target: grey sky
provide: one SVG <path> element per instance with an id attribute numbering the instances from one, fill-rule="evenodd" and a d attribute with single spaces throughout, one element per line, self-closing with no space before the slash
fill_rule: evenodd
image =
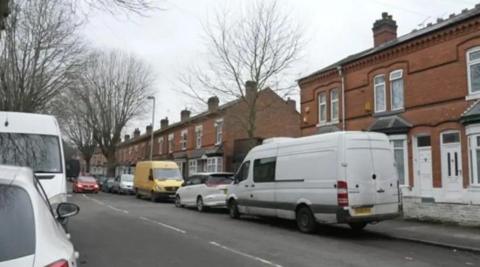
<path id="1" fill-rule="evenodd" d="M 202 24 L 221 6 L 226 5 L 234 12 L 243 6 L 247 5 L 254 0 L 170 0 L 157 3 L 166 10 L 158 10 L 145 17 L 132 16 L 128 18 L 120 16 L 115 17 L 98 11 L 91 14 L 84 33 L 94 46 L 119 49 L 137 54 L 153 66 L 157 76 L 156 87 L 157 106 L 155 129 L 159 128 L 159 120 L 167 115 L 171 123 L 179 119 L 180 110 L 191 105 L 191 101 L 178 92 L 178 76 L 192 64 L 200 64 L 206 58 Z M 423 23 L 434 22 L 439 17 L 447 18 L 450 13 L 458 13 L 465 8 L 472 8 L 475 4 L 475 0 L 405 0 L 401 1 L 387 0 L 278 0 L 279 6 L 286 12 L 290 12 L 292 17 L 304 27 L 307 42 L 302 58 L 292 69 L 292 79 L 298 78 L 336 61 L 348 55 L 369 48 L 374 44 L 371 29 L 373 22 L 381 16 L 381 12 L 389 12 L 398 23 L 398 35 L 406 34 Z M 131 123 L 127 129 L 130 134 L 136 126 L 144 133 L 147 124 L 151 121 L 150 114 L 146 114 L 145 118 Z M 293 97 L 298 101 L 298 93 Z"/>

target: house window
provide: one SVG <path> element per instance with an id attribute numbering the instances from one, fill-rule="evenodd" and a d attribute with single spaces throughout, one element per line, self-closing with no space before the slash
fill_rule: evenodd
<path id="1" fill-rule="evenodd" d="M 197 160 L 189 160 L 189 175 L 193 175 L 193 174 L 197 173 Z"/>
<path id="2" fill-rule="evenodd" d="M 199 125 L 195 127 L 195 138 L 196 148 L 199 149 L 202 147 L 202 143 L 203 129 L 202 125 Z"/>
<path id="3" fill-rule="evenodd" d="M 172 133 L 173 134 L 169 134 L 168 137 L 168 152 L 171 153 L 173 152 L 174 148 L 174 134 Z"/>
<path id="4" fill-rule="evenodd" d="M 326 95 L 323 93 L 322 93 L 318 95 L 319 101 L 319 124 L 323 124 L 326 123 L 327 119 L 327 110 Z"/>
<path id="5" fill-rule="evenodd" d="M 216 141 L 216 145 L 218 145 L 222 143 L 223 139 L 223 119 L 220 119 L 215 122 Z"/>
<path id="6" fill-rule="evenodd" d="M 470 153 L 469 151 L 470 161 L 470 170 L 471 184 L 474 185 L 480 185 L 480 135 L 472 135 L 470 136 L 469 137 L 469 147 Z"/>
<path id="7" fill-rule="evenodd" d="M 391 146 L 392 146 L 395 163 L 396 168 L 400 185 L 408 185 L 408 162 L 407 139 L 407 135 L 393 135 L 389 137 Z"/>
<path id="8" fill-rule="evenodd" d="M 162 137 L 158 138 L 158 154 L 162 154 L 163 152 L 163 145 L 164 139 L 165 138 Z"/>
<path id="9" fill-rule="evenodd" d="M 468 82 L 469 94 L 476 94 L 480 93 L 480 47 L 476 47 L 472 49 L 470 49 L 467 53 L 467 62 Z"/>
<path id="10" fill-rule="evenodd" d="M 390 79 L 391 101 L 391 110 L 400 110 L 404 108 L 404 87 L 403 74 L 403 70 L 396 70 L 390 73 Z"/>
<path id="11" fill-rule="evenodd" d="M 222 172 L 223 170 L 223 158 L 221 157 L 212 157 L 207 159 L 207 172 Z"/>
<path id="12" fill-rule="evenodd" d="M 181 148 L 182 150 L 186 150 L 187 148 L 188 132 L 188 131 L 189 130 L 185 129 L 181 131 L 181 138 L 180 142 Z"/>
<path id="13" fill-rule="evenodd" d="M 331 112 L 331 121 L 334 122 L 338 122 L 339 116 L 339 102 L 338 89 L 335 89 L 330 92 L 330 98 L 331 104 L 330 102 Z"/>
<path id="14" fill-rule="evenodd" d="M 386 111 L 385 90 L 385 80 L 384 75 L 379 75 L 374 78 L 374 94 L 375 102 L 374 104 L 375 108 L 375 112 L 381 112 Z"/>

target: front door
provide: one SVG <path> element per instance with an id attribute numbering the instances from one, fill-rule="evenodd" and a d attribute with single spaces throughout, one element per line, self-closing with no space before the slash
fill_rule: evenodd
<path id="1" fill-rule="evenodd" d="M 442 184 L 444 189 L 445 195 L 446 200 L 453 201 L 460 201 L 462 195 L 463 183 L 462 168 L 461 151 L 460 136 L 459 132 L 451 132 L 447 133 L 442 133 L 442 152 L 441 156 L 442 170 Z"/>
<path id="2" fill-rule="evenodd" d="M 430 140 L 430 136 L 418 136 L 416 142 L 417 146 L 417 150 L 415 162 L 415 169 L 416 173 L 417 181 L 420 187 L 420 191 L 419 192 L 421 197 L 432 197 L 433 195 L 432 190 L 433 186 L 432 165 L 432 161 Z"/>

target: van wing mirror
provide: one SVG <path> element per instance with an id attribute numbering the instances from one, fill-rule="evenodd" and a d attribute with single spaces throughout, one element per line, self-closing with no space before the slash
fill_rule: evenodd
<path id="1" fill-rule="evenodd" d="M 148 178 L 149 180 L 153 180 L 153 171 L 151 168 L 149 171 L 149 177 Z"/>

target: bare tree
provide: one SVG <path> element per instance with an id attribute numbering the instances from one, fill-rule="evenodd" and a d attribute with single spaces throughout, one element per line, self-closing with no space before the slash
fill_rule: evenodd
<path id="1" fill-rule="evenodd" d="M 114 175 L 116 161 L 115 154 L 117 145 L 121 139 L 121 132 L 129 121 L 144 114 L 148 95 L 152 92 L 152 87 L 154 80 L 151 68 L 134 56 L 115 51 L 104 52 L 96 51 L 89 55 L 85 63 L 82 71 L 76 78 L 77 86 L 72 89 L 74 97 L 84 109 L 77 110 L 83 117 L 89 129 L 93 130 L 93 137 L 107 160 L 108 175 Z"/>
<path id="2" fill-rule="evenodd" d="M 275 1 L 271 2 L 259 1 L 253 3 L 247 8 L 243 9 L 238 17 L 233 16 L 227 11 L 217 13 L 214 21 L 205 27 L 209 56 L 206 68 L 202 66 L 195 68 L 179 79 L 184 86 L 183 92 L 191 98 L 204 100 L 208 96 L 215 95 L 223 99 L 239 98 L 248 105 L 248 114 L 239 120 L 244 127 L 249 137 L 254 137 L 257 114 L 257 101 L 260 91 L 268 86 L 282 96 L 288 95 L 294 87 L 284 85 L 285 76 L 292 65 L 298 58 L 302 45 L 302 29 L 293 22 L 289 15 L 282 12 Z M 255 85 L 252 93 L 247 97 L 245 85 L 247 81 L 252 81 L 251 85 Z"/>
<path id="3" fill-rule="evenodd" d="M 51 101 L 70 83 L 69 75 L 77 70 L 77 58 L 82 52 L 82 43 L 77 33 L 80 25 L 76 19 L 75 14 L 63 0 L 19 0 L 11 2 L 11 13 L 6 22 L 6 28 L 4 37 L 0 46 L 0 110 L 8 110 L 28 112 L 48 112 Z"/>
<path id="4" fill-rule="evenodd" d="M 98 9 L 104 10 L 110 12 L 110 13 L 125 12 L 135 13 L 141 15 L 145 14 L 157 8 L 153 0 L 81 0 L 89 6 Z"/>

